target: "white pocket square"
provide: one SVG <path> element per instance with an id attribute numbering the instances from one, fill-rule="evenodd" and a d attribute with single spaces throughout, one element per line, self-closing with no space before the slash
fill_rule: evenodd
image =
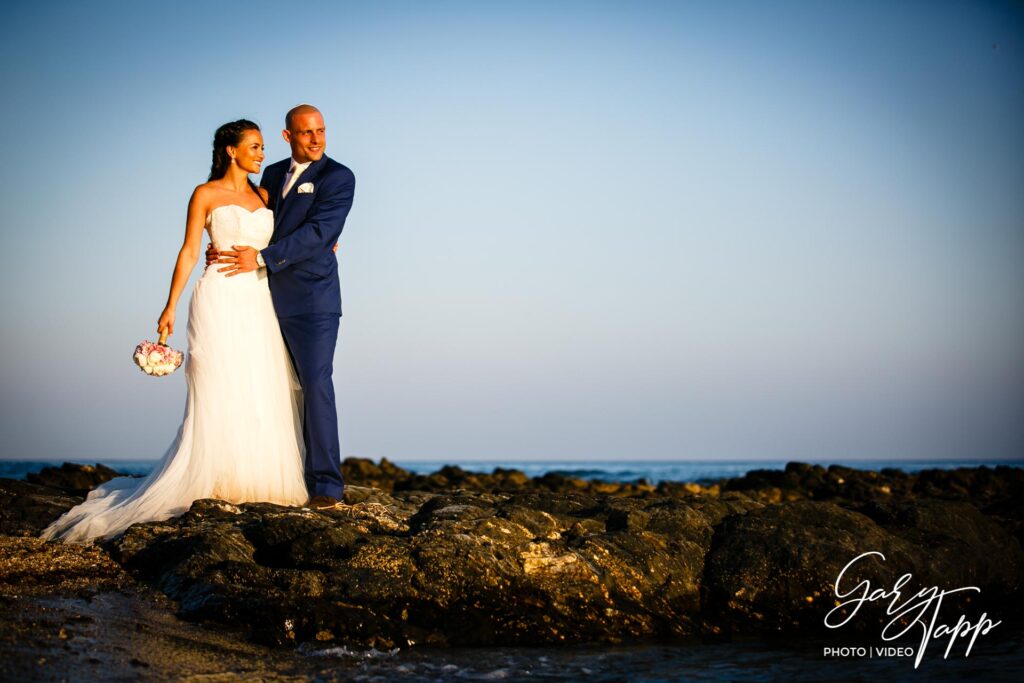
<path id="1" fill-rule="evenodd" d="M 314 189 L 314 185 L 310 182 L 300 184 L 297 188 L 297 193 L 312 193 Z"/>

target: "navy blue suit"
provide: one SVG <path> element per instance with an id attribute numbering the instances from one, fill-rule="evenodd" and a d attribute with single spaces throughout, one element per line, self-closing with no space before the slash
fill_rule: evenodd
<path id="1" fill-rule="evenodd" d="M 270 244 L 260 252 L 266 264 L 272 297 L 282 331 L 303 390 L 303 435 L 305 446 L 305 477 L 310 496 L 327 495 L 341 500 L 344 486 L 341 474 L 337 414 L 333 384 L 333 360 L 341 314 L 341 300 L 337 261 L 332 249 L 341 233 L 354 196 L 355 177 L 349 168 L 325 156 L 309 165 L 295 181 L 285 198 L 281 197 L 283 182 L 291 163 L 290 158 L 265 167 L 261 185 L 269 191 L 268 205 L 274 212 L 274 229 Z M 298 192 L 304 184 L 312 184 L 312 192 Z"/>

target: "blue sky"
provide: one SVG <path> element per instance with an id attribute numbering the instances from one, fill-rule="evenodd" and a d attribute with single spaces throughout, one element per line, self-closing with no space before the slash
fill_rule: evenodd
<path id="1" fill-rule="evenodd" d="M 279 133 L 285 110 L 301 101 L 319 105 L 328 123 L 328 154 L 354 169 L 358 191 L 339 249 L 344 312 L 336 361 L 343 455 L 397 459 L 1007 458 L 1024 456 L 1024 35 L 1021 4 L 985 2 L 306 2 L 297 10 L 280 3 L 34 3 L 7 8 L 0 49 L 4 164 L 0 165 L 2 458 L 156 459 L 173 438 L 184 406 L 184 373 L 154 381 L 129 361 L 135 342 L 152 337 L 182 237 L 187 196 L 208 174 L 211 136 L 218 125 L 245 115 L 264 126 L 269 161 L 288 155 Z"/>

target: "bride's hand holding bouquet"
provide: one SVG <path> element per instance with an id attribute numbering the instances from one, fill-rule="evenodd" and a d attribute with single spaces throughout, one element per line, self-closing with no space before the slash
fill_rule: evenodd
<path id="1" fill-rule="evenodd" d="M 157 327 L 158 333 L 162 335 L 162 339 L 174 334 L 175 310 L 171 304 L 168 304 L 162 312 L 158 320 Z"/>
<path id="2" fill-rule="evenodd" d="M 171 373 L 181 365 L 184 357 L 183 352 L 175 350 L 166 345 L 167 337 L 172 334 L 175 318 L 175 313 L 172 307 L 168 306 L 163 311 L 158 322 L 159 341 L 155 343 L 147 340 L 138 344 L 133 354 L 133 358 L 136 364 L 147 374 L 155 376 L 163 376 Z"/>

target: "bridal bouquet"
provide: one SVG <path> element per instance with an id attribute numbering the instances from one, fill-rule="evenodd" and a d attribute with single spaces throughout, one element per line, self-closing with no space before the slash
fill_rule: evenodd
<path id="1" fill-rule="evenodd" d="M 167 335 L 162 333 L 159 342 L 144 341 L 138 344 L 134 351 L 133 358 L 136 364 L 147 374 L 155 376 L 161 376 L 170 374 L 182 364 L 184 354 L 165 345 Z"/>

